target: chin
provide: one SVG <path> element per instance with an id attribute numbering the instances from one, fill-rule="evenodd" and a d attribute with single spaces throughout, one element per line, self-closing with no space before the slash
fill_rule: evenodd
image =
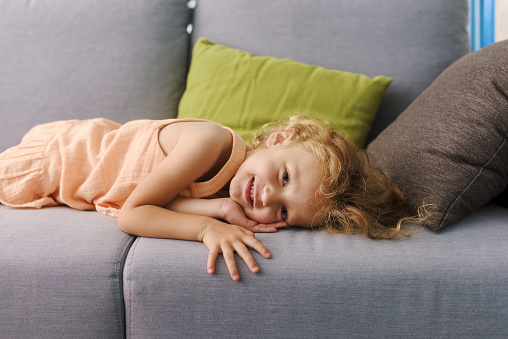
<path id="1" fill-rule="evenodd" d="M 245 215 L 250 219 L 256 221 L 256 222 L 261 223 L 260 219 L 259 221 L 259 216 L 256 216 L 256 213 L 250 208 L 245 208 L 245 206 L 242 206 L 242 207 L 244 210 Z"/>
<path id="2" fill-rule="evenodd" d="M 245 214 L 248 218 L 253 220 L 257 222 L 261 222 L 256 217 L 255 213 L 252 213 L 252 211 L 246 210 L 244 208 L 244 212 Z"/>

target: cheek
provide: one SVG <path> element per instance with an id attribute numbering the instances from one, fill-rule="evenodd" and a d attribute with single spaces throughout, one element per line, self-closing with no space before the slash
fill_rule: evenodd
<path id="1" fill-rule="evenodd" d="M 244 191 L 246 182 L 247 182 L 245 178 L 242 176 L 240 171 L 238 171 L 233 177 L 230 182 L 229 191 L 230 197 L 235 201 L 239 203 L 240 202 L 244 200 Z"/>
<path id="2" fill-rule="evenodd" d="M 237 180 L 234 180 L 237 178 L 235 177 L 234 176 L 230 183 L 229 192 L 230 197 L 235 201 L 238 202 L 240 194 L 239 196 L 240 191 L 239 188 L 239 184 Z"/>

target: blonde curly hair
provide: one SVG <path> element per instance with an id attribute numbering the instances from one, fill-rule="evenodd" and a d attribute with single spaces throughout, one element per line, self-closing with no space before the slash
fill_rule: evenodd
<path id="1" fill-rule="evenodd" d="M 379 239 L 396 238 L 400 235 L 407 236 L 406 230 L 425 223 L 431 214 L 422 206 L 418 216 L 410 216 L 410 208 L 400 190 L 393 184 L 388 176 L 382 171 L 365 150 L 360 149 L 333 128 L 330 123 L 302 115 L 296 115 L 285 121 L 273 122 L 265 125 L 254 136 L 251 141 L 251 148 L 264 148 L 268 137 L 275 131 L 293 130 L 293 137 L 290 146 L 296 143 L 302 146 L 314 156 L 323 170 L 323 181 L 317 193 L 322 195 L 329 203 L 321 207 L 314 219 L 319 221 L 319 226 L 308 226 L 313 229 L 322 228 L 331 233 L 346 234 L 361 233 L 370 238 Z"/>

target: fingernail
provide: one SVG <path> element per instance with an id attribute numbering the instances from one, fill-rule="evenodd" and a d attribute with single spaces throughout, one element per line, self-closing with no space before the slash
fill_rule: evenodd
<path id="1" fill-rule="evenodd" d="M 251 272 L 256 273 L 260 272 L 259 271 L 259 267 L 255 266 L 257 267 L 253 267 L 251 271 Z"/>
<path id="2" fill-rule="evenodd" d="M 238 281 L 239 279 L 239 275 L 234 275 L 233 278 L 234 281 Z"/>
<path id="3" fill-rule="evenodd" d="M 213 274 L 213 269 L 209 268 L 208 271 L 209 274 Z"/>

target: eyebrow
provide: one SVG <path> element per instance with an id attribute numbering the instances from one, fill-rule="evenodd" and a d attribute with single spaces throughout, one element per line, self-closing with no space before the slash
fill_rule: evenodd
<path id="1" fill-rule="evenodd" d="M 289 209 L 287 209 L 288 213 L 288 215 L 287 222 L 289 226 L 296 226 L 297 224 L 295 221 L 296 218 L 295 215 L 293 207 L 291 210 L 291 213 Z M 296 174 L 298 173 L 297 164 L 295 163 L 293 163 L 292 180 L 292 184 L 296 183 L 295 182 Z"/>

